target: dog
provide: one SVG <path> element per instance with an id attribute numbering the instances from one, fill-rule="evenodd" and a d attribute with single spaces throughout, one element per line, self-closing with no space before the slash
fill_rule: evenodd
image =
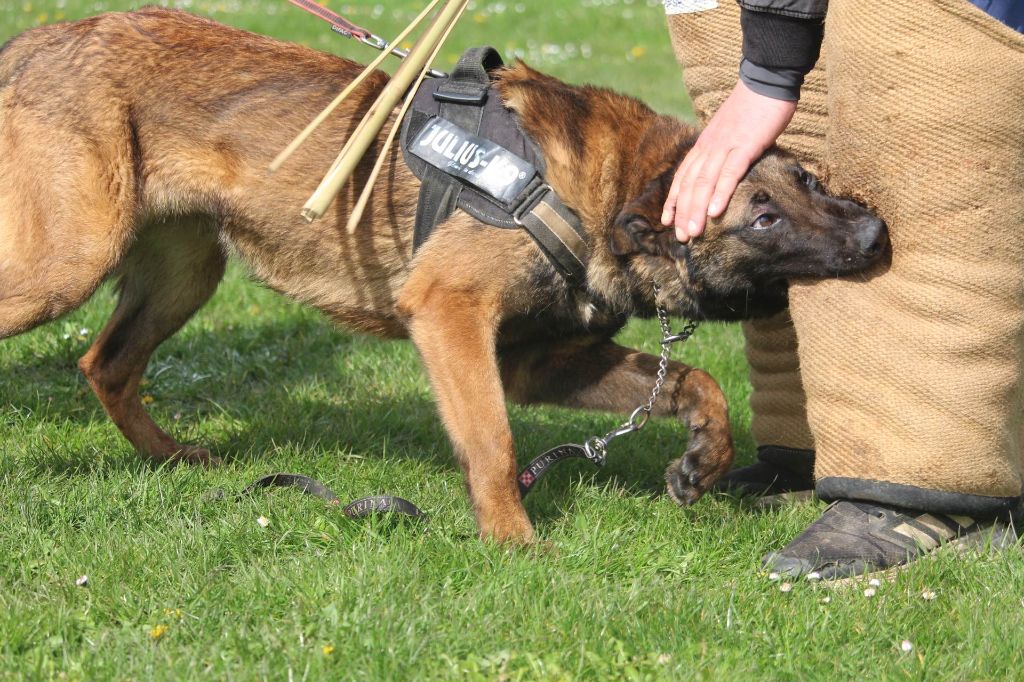
<path id="1" fill-rule="evenodd" d="M 788 281 L 858 273 L 878 261 L 887 240 L 883 223 L 857 203 L 828 195 L 805 170 L 776 148 L 761 158 L 742 181 L 722 218 L 710 220 L 704 234 L 684 246 L 658 220 L 675 168 L 696 139 L 696 129 L 609 90 L 568 85 L 519 63 L 495 75 L 502 99 L 547 159 L 545 179 L 582 221 L 592 252 L 583 286 L 569 285 L 522 230 L 488 228 L 461 210 L 442 223 L 414 256 L 411 243 L 419 182 L 390 148 L 360 228 L 349 236 L 346 219 L 383 143 L 384 132 L 323 219 L 306 225 L 298 211 L 387 80 L 382 72 L 372 74 L 276 175 L 267 175 L 267 163 L 362 69 L 350 61 L 168 9 L 150 8 L 33 29 L 11 40 L 0 53 L 0 339 L 24 332 L 80 307 L 108 277 L 118 281 L 119 299 L 114 314 L 78 365 L 111 419 L 136 449 L 153 460 L 210 464 L 216 460 L 206 448 L 178 443 L 149 417 L 137 391 L 151 353 L 202 306 L 221 281 L 229 255 L 244 261 L 255 280 L 320 310 L 339 325 L 380 336 L 411 338 L 421 355 L 443 420 L 464 473 L 481 537 L 527 543 L 534 533 L 516 485 L 516 458 L 505 401 L 627 413 L 647 399 L 658 369 L 658 358 L 615 344 L 612 338 L 631 316 L 652 316 L 658 303 L 672 314 L 711 321 L 770 315 L 785 307 Z M 667 470 L 669 492 L 680 502 L 692 503 L 729 468 L 733 455 L 726 401 L 716 382 L 704 372 L 672 361 L 654 415 L 678 418 L 689 430 L 688 448 Z"/>

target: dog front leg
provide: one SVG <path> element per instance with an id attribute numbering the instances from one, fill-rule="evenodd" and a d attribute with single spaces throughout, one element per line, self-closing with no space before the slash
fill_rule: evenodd
<path id="1" fill-rule="evenodd" d="M 421 355 L 434 391 L 439 410 L 464 473 L 481 537 L 513 542 L 529 542 L 533 536 L 533 530 L 521 501 L 516 481 L 516 459 L 495 352 L 496 307 L 482 303 L 476 296 L 446 291 L 436 285 L 430 287 L 411 305 L 407 296 L 403 307 L 410 318 L 409 326 L 411 337 Z"/>
<path id="2" fill-rule="evenodd" d="M 605 339 L 574 339 L 557 344 L 531 344 L 501 350 L 501 370 L 508 398 L 522 404 L 547 404 L 628 414 L 649 399 L 659 367 L 659 357 L 620 346 Z M 726 400 L 717 382 L 707 372 L 670 360 L 664 386 L 651 415 L 676 417 L 688 425 L 689 439 L 685 453 L 669 465 L 666 475 L 670 495 L 681 504 L 693 503 L 730 468 L 734 456 Z"/>

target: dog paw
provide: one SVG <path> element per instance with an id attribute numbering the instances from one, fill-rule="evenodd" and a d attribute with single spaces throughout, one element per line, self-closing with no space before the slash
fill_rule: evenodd
<path id="1" fill-rule="evenodd" d="M 480 520 L 479 525 L 479 534 L 481 539 L 508 545 L 524 546 L 533 544 L 535 540 L 533 527 L 524 513 L 521 517 L 517 515 L 488 521 Z"/>
<path id="2" fill-rule="evenodd" d="M 185 446 L 172 456 L 171 461 L 175 464 L 181 463 L 200 466 L 207 468 L 219 467 L 222 463 L 221 459 L 211 454 L 209 450 L 196 446 Z"/>
<path id="3" fill-rule="evenodd" d="M 667 490 L 670 497 L 681 506 L 692 505 L 727 472 L 733 460 L 731 443 L 723 448 L 710 449 L 691 446 L 682 457 L 670 463 L 666 471 Z"/>

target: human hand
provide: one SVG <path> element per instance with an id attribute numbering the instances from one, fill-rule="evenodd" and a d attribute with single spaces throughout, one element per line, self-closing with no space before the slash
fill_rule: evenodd
<path id="1" fill-rule="evenodd" d="M 793 117 L 798 102 L 775 99 L 752 92 L 742 81 L 738 81 L 732 92 L 714 115 L 678 168 L 663 209 L 662 223 L 667 226 L 674 224 L 677 239 L 684 243 L 702 233 L 707 217 L 717 217 L 723 213 L 736 187 L 751 165 L 780 135 Z"/>

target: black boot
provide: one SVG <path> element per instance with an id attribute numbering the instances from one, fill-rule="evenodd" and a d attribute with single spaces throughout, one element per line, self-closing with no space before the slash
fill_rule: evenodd
<path id="1" fill-rule="evenodd" d="M 716 490 L 738 494 L 744 496 L 755 495 L 764 496 L 795 492 L 809 492 L 814 490 L 814 451 L 776 446 L 760 446 L 758 450 L 758 463 L 732 470 L 720 479 L 715 486 Z"/>

